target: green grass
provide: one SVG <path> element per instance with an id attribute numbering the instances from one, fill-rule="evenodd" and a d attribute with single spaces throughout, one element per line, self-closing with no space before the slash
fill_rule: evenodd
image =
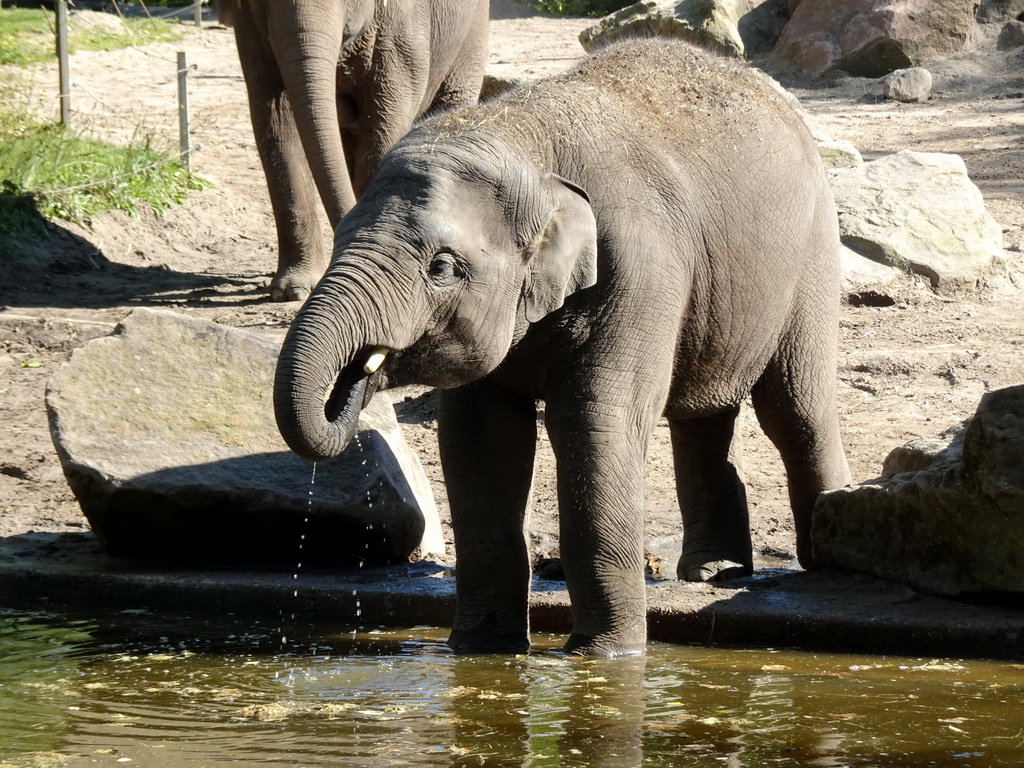
<path id="1" fill-rule="evenodd" d="M 188 190 L 205 186 L 201 180 L 187 173 L 181 163 L 153 151 L 146 143 L 132 147 L 121 147 L 101 141 L 73 136 L 67 128 L 59 125 L 44 125 L 35 127 L 19 138 L 0 141 L 0 234 L 13 235 L 38 230 L 44 219 L 60 219 L 84 223 L 97 214 L 115 208 L 135 215 L 139 204 L 148 204 L 159 213 L 171 205 L 183 202 Z"/>
<path id="2" fill-rule="evenodd" d="M 0 64 L 10 64 L 21 66 L 39 63 L 55 59 L 55 13 L 41 9 L 5 8 L 0 10 Z M 179 40 L 181 35 L 177 24 L 161 20 L 137 19 L 125 19 L 124 33 L 114 33 L 95 27 L 90 27 L 86 22 L 70 24 L 69 41 L 69 52 L 86 51 L 103 51 L 156 42 Z"/>
<path id="3" fill-rule="evenodd" d="M 115 208 L 134 215 L 140 205 L 149 205 L 159 213 L 171 205 L 183 202 L 188 190 L 207 186 L 200 178 L 189 174 L 178 159 L 155 152 L 144 137 L 126 148 L 87 136 L 81 117 L 73 114 L 74 132 L 63 125 L 49 123 L 29 109 L 32 102 L 17 99 L 31 95 L 19 84 L 21 67 L 54 59 L 54 14 L 39 9 L 0 9 L 0 215 L 0 239 L 40 235 L 45 231 L 47 220 L 55 219 L 86 223 L 96 215 Z M 109 50 L 179 37 L 172 24 L 144 20 L 130 23 L 127 33 L 112 34 L 80 24 L 70 40 L 72 50 Z"/>

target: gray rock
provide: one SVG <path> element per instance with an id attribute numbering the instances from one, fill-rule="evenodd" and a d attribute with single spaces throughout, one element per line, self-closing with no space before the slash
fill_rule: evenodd
<path id="1" fill-rule="evenodd" d="M 1024 13 L 1024 0 L 981 0 L 980 4 L 976 13 L 976 18 L 979 23 L 995 23 L 1017 18 L 1020 14 Z"/>
<path id="2" fill-rule="evenodd" d="M 957 155 L 903 151 L 856 167 L 831 171 L 829 175 L 836 201 L 843 243 L 858 253 L 876 262 L 927 277 L 936 291 L 947 293 L 976 289 L 983 279 L 1005 265 L 1001 229 L 985 208 L 980 191 L 969 179 L 962 159 Z"/>
<path id="3" fill-rule="evenodd" d="M 767 64 L 772 69 L 791 69 L 815 78 L 841 71 L 864 77 L 880 77 L 897 69 L 916 66 L 929 57 L 962 50 L 971 38 L 975 24 L 973 3 L 962 0 L 804 0 L 795 8 Z"/>
<path id="4" fill-rule="evenodd" d="M 886 265 L 875 262 L 853 251 L 845 246 L 840 247 L 841 289 L 844 294 L 868 288 L 876 288 L 889 285 L 904 275 L 902 271 Z"/>
<path id="5" fill-rule="evenodd" d="M 949 428 L 938 436 L 919 438 L 893 450 L 883 461 L 883 477 L 892 477 L 899 474 L 919 472 L 933 468 L 943 462 L 962 462 L 963 440 L 967 421 Z"/>
<path id="6" fill-rule="evenodd" d="M 812 533 L 816 562 L 825 567 L 868 573 L 906 584 L 918 590 L 954 597 L 984 594 L 1024 595 L 1024 453 L 1024 385 L 989 392 L 982 399 L 975 416 L 963 428 L 944 433 L 945 447 L 917 442 L 903 448 L 886 461 L 890 471 L 900 470 L 868 483 L 822 494 L 815 508 Z"/>
<path id="7" fill-rule="evenodd" d="M 1024 22 L 1018 21 L 1012 21 L 1005 24 L 1001 30 L 997 40 L 997 48 L 1004 51 L 1018 48 L 1024 45 Z"/>
<path id="8" fill-rule="evenodd" d="M 863 159 L 860 153 L 852 143 L 844 140 L 835 140 L 828 138 L 820 139 L 816 137 L 818 150 L 826 170 L 831 170 L 856 167 L 863 164 Z"/>
<path id="9" fill-rule="evenodd" d="M 932 75 L 927 69 L 920 67 L 895 70 L 883 79 L 883 94 L 885 98 L 907 103 L 914 103 L 927 101 L 931 97 L 932 83 Z"/>
<path id="10" fill-rule="evenodd" d="M 789 0 L 733 0 L 734 8 L 734 16 L 738 19 L 737 30 L 748 55 L 768 52 L 775 46 L 789 18 Z"/>
<path id="11" fill-rule="evenodd" d="M 739 33 L 733 4 L 728 0 L 683 0 L 679 3 L 672 0 L 644 0 L 602 18 L 598 24 L 582 31 L 578 37 L 583 47 L 588 53 L 621 38 L 655 36 L 679 38 L 723 54 L 738 57 L 744 56 L 744 45 Z"/>
<path id="12" fill-rule="evenodd" d="M 279 345 L 243 331 L 173 313 L 139 309 L 123 320 L 113 334 L 79 347 L 49 382 L 46 400 L 53 439 L 69 483 L 91 525 L 112 555 L 224 563 L 261 562 L 348 565 L 402 561 L 414 553 L 440 553 L 445 550 L 436 508 L 422 467 L 403 441 L 389 398 L 379 393 L 363 413 L 357 440 L 341 457 L 315 465 L 300 459 L 286 448 L 275 426 L 271 390 Z"/>

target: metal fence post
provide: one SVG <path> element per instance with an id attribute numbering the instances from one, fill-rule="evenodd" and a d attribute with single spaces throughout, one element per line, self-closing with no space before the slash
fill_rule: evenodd
<path id="1" fill-rule="evenodd" d="M 60 122 L 65 125 L 70 125 L 70 86 L 68 36 L 68 11 L 67 0 L 56 0 L 56 13 L 57 17 L 56 42 L 59 67 L 59 84 Z"/>
<path id="2" fill-rule="evenodd" d="M 191 173 L 191 153 L 187 85 L 188 64 L 185 52 L 177 52 L 177 61 L 178 99 L 179 121 L 179 146 L 182 158 L 187 172 Z"/>

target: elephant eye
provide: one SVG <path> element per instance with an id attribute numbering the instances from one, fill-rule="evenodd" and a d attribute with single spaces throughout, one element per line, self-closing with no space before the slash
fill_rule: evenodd
<path id="1" fill-rule="evenodd" d="M 443 250 L 432 257 L 427 267 L 427 274 L 433 283 L 439 286 L 450 286 L 466 277 L 466 271 L 464 267 L 453 253 Z"/>

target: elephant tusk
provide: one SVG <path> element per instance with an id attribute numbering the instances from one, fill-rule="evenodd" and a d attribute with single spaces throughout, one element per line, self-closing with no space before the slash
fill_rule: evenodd
<path id="1" fill-rule="evenodd" d="M 386 348 L 380 348 L 373 351 L 367 359 L 363 367 L 365 373 L 373 375 L 377 371 L 383 363 L 390 350 Z"/>

